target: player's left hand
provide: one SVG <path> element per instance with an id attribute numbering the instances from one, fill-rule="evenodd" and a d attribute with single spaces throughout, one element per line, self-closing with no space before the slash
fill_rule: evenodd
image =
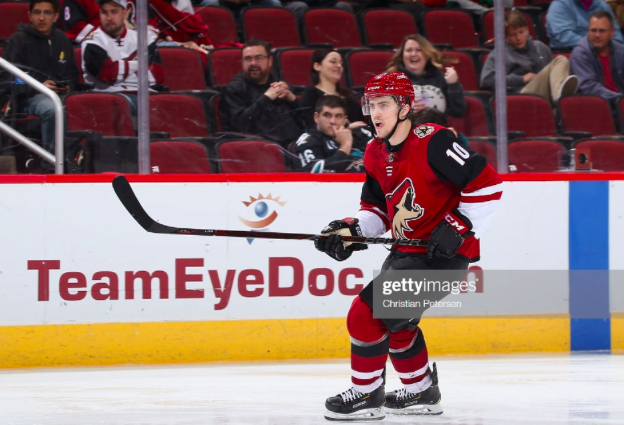
<path id="1" fill-rule="evenodd" d="M 452 212 L 446 214 L 443 220 L 435 227 L 430 236 L 427 248 L 427 258 L 431 260 L 438 257 L 447 258 L 451 258 L 456 255 L 463 242 L 466 235 L 470 230 L 471 225 L 457 215 Z"/>

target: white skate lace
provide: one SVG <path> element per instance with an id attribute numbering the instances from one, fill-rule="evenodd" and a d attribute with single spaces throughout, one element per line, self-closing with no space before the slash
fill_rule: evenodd
<path id="1" fill-rule="evenodd" d="M 356 399 L 362 396 L 363 394 L 353 388 L 350 389 L 340 394 L 341 398 L 342 398 L 344 403 L 346 403 Z"/>
<path id="2" fill-rule="evenodd" d="M 405 399 L 410 397 L 414 395 L 416 393 L 409 392 L 404 388 L 402 388 L 396 392 L 396 399 L 399 400 Z"/>

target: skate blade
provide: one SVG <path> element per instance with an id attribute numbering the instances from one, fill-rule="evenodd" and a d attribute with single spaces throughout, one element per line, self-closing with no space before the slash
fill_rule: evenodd
<path id="1" fill-rule="evenodd" d="M 398 416 L 417 415 L 423 416 L 430 415 L 441 415 L 443 412 L 443 407 L 439 404 L 434 405 L 420 405 L 410 406 L 406 408 L 400 409 L 395 409 L 384 407 L 385 413 Z"/>
<path id="2" fill-rule="evenodd" d="M 349 414 L 341 414 L 326 410 L 325 415 L 325 419 L 332 421 L 369 421 L 380 420 L 384 419 L 385 415 L 384 410 L 380 407 L 376 408 L 365 409 Z"/>

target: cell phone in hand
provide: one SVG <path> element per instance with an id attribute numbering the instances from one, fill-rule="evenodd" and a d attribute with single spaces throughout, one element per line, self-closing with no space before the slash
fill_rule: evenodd
<path id="1" fill-rule="evenodd" d="M 68 86 L 70 84 L 66 81 L 56 81 L 55 83 L 57 88 L 64 88 Z"/>

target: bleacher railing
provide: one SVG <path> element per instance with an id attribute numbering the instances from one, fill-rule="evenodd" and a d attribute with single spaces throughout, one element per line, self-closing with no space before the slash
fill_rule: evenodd
<path id="1" fill-rule="evenodd" d="M 45 160 L 55 165 L 55 174 L 63 174 L 64 162 L 63 164 L 64 152 L 64 115 L 62 102 L 57 94 L 35 79 L 9 62 L 0 57 L 0 67 L 21 80 L 26 84 L 34 89 L 50 98 L 54 104 L 55 114 L 55 156 L 14 129 L 4 122 L 0 121 L 0 130 L 16 141 L 22 144 Z"/>

